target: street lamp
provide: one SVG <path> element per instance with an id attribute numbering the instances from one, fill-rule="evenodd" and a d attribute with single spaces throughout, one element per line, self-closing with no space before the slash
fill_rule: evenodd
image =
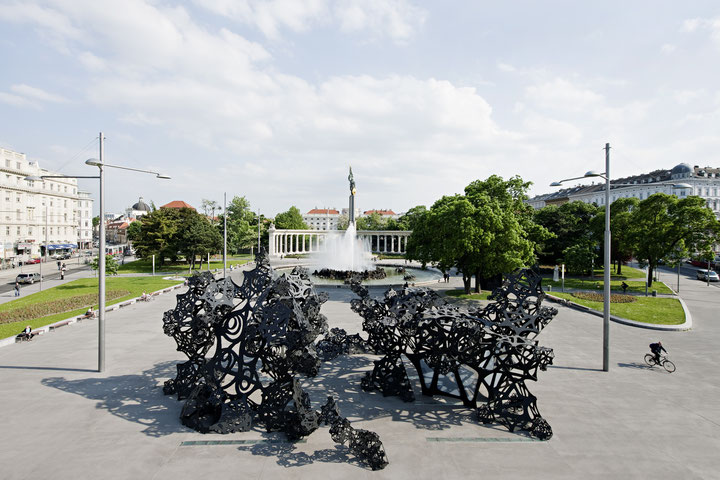
<path id="1" fill-rule="evenodd" d="M 610 144 L 606 142 L 605 149 L 605 172 L 589 171 L 581 177 L 577 177 L 561 180 L 558 182 L 552 182 L 549 186 L 560 186 L 564 182 L 583 178 L 598 177 L 605 179 L 605 221 L 604 244 L 604 283 L 603 316 L 603 371 L 609 371 L 609 328 L 610 306 L 610 281 L 611 253 L 610 208 L 610 192 L 611 186 L 621 187 L 630 186 L 637 187 L 639 184 L 615 184 L 611 185 L 610 176 Z M 671 185 L 675 188 L 692 188 L 689 184 L 679 183 L 659 182 L 652 185 Z"/>
<path id="2" fill-rule="evenodd" d="M 105 163 L 103 159 L 104 155 L 104 138 L 102 132 L 99 133 L 99 159 L 92 158 L 85 161 L 86 165 L 99 167 L 99 176 L 94 178 L 99 178 L 99 208 L 100 212 L 99 233 L 98 272 L 99 277 L 98 296 L 99 309 L 98 316 L 98 371 L 102 373 L 105 369 L 105 325 L 104 321 L 105 307 L 105 266 L 106 261 L 105 254 L 105 225 L 104 218 L 105 214 L 104 209 L 104 167 L 108 167 L 145 173 L 154 174 L 157 178 L 164 179 L 170 179 L 170 177 L 157 172 L 109 164 Z"/>

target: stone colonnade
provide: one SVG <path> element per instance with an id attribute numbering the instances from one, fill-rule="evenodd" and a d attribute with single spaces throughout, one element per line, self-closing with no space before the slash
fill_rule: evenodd
<path id="1" fill-rule="evenodd" d="M 344 235 L 345 231 L 331 230 L 279 230 L 272 226 L 269 230 L 269 255 L 274 256 L 320 252 L 324 250 L 327 237 L 331 235 Z M 385 253 L 406 254 L 407 242 L 412 231 L 366 231 L 362 230 L 357 232 L 357 237 L 368 242 L 373 253 Z"/>

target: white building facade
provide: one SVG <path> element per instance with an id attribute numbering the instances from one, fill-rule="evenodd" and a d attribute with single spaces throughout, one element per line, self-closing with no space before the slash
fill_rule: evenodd
<path id="1" fill-rule="evenodd" d="M 0 244 L 2 248 L 0 256 L 3 265 L 14 264 L 44 255 L 46 243 L 49 255 L 55 252 L 65 252 L 78 248 L 78 242 L 82 240 L 80 236 L 82 215 L 84 227 L 84 215 L 86 211 L 92 212 L 92 199 L 88 195 L 82 195 L 82 207 L 80 207 L 81 195 L 78 190 L 77 180 L 73 178 L 54 178 L 41 181 L 25 180 L 28 176 L 61 175 L 41 168 L 37 162 L 28 161 L 25 154 L 6 149 L 0 149 Z M 89 228 L 92 228 L 92 221 L 89 217 Z"/>
<path id="2" fill-rule="evenodd" d="M 91 249 L 93 241 L 93 227 L 92 218 L 93 200 L 88 192 L 78 190 L 77 210 L 76 208 L 78 223 L 78 248 L 83 249 Z"/>
<path id="3" fill-rule="evenodd" d="M 303 221 L 308 225 L 311 230 L 337 230 L 340 216 L 340 212 L 335 209 L 318 209 L 316 208 L 309 211 L 307 214 L 303 215 Z"/>
<path id="4" fill-rule="evenodd" d="M 674 194 L 681 198 L 693 195 L 701 197 L 705 200 L 707 206 L 715 213 L 716 217 L 720 219 L 720 168 L 692 166 L 682 163 L 669 170 L 658 170 L 645 174 L 617 179 L 611 181 L 610 203 L 620 198 L 636 198 L 643 200 L 656 193 Z M 604 207 L 605 201 L 605 186 L 603 182 L 598 184 L 577 186 L 560 190 L 549 194 L 540 195 L 528 200 L 527 203 L 537 209 L 541 208 L 547 205 L 558 205 L 573 201 L 579 201 Z M 692 188 L 674 188 L 673 184 L 688 184 Z M 629 186 L 615 187 L 611 184 L 630 184 Z"/>

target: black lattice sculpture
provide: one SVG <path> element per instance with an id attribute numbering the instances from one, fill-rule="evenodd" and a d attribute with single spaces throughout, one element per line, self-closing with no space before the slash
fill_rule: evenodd
<path id="1" fill-rule="evenodd" d="M 318 374 L 320 362 L 315 345 L 318 336 L 327 333 L 327 319 L 320 312 L 321 305 L 327 301 L 327 295 L 316 293 L 305 269 L 296 268 L 291 273 L 275 276 L 263 254 L 258 259 L 256 268 L 245 273 L 242 285 L 238 286 L 229 279 L 216 280 L 208 272 L 190 279 L 188 293 L 178 295 L 178 306 L 164 315 L 164 332 L 177 340 L 179 350 L 188 355 L 189 361 L 179 365 L 177 378 L 167 381 L 164 390 L 168 394 L 177 393 L 179 399 L 187 398 L 181 413 L 182 423 L 200 432 L 230 433 L 248 431 L 254 423 L 262 423 L 268 431 L 283 431 L 291 441 L 309 435 L 321 424 L 329 424 L 332 439 L 347 445 L 354 454 L 368 463 L 373 470 L 384 468 L 387 458 L 377 435 L 371 432 L 353 429 L 345 418 L 341 417 L 332 398 L 321 411 L 313 411 L 309 397 L 302 389 L 295 375 L 300 374 L 312 377 Z M 213 346 L 215 351 L 209 359 L 205 357 Z"/>
<path id="2" fill-rule="evenodd" d="M 352 309 L 363 317 L 363 328 L 368 335 L 368 344 L 379 354 L 384 355 L 362 381 L 362 386 L 366 391 L 379 390 L 385 395 L 395 395 L 406 401 L 414 401 L 414 394 L 402 358 L 403 354 L 417 370 L 423 394 L 448 396 L 459 399 L 469 408 L 477 408 L 479 403 L 484 403 L 477 411 L 478 418 L 485 423 L 496 422 L 503 424 L 511 431 L 522 429 L 541 439 L 548 439 L 553 435 L 550 426 L 539 414 L 535 397 L 528 391 L 525 381 L 537 379 L 537 369 L 544 370 L 553 360 L 553 350 L 538 345 L 533 339 L 556 314 L 556 309 L 542 306 L 543 293 L 538 276 L 529 270 L 523 270 L 507 279 L 492 295 L 495 302 L 482 309 L 468 311 L 449 305 L 432 290 L 420 288 L 388 289 L 382 301 L 371 299 L 366 288 L 356 284 L 352 288 L 360 298 L 352 300 Z"/>

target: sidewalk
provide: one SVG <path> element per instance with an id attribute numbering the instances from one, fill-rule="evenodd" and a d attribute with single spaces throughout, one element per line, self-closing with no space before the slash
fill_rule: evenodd
<path id="1" fill-rule="evenodd" d="M 713 353 L 720 338 L 720 326 L 712 318 L 720 307 L 719 298 L 706 299 L 702 289 L 686 298 L 696 317 L 696 329 L 687 333 L 649 332 L 620 325 L 612 324 L 611 371 L 601 372 L 602 320 L 564 307 L 538 338 L 540 344 L 555 349 L 555 363 L 528 385 L 555 434 L 549 442 L 535 442 L 496 425 L 484 426 L 473 420 L 472 412 L 445 400 L 421 397 L 414 403 L 359 390 L 360 377 L 372 367 L 372 357 L 359 356 L 343 357 L 324 365 L 317 379 L 302 379 L 316 409 L 330 394 L 338 396 L 340 409 L 358 427 L 378 432 L 391 462 L 385 470 L 372 473 L 354 460 L 345 447 L 334 445 L 325 426 L 300 443 L 291 444 L 260 429 L 232 435 L 202 435 L 179 424 L 179 416 L 183 403 L 162 394 L 161 384 L 173 375 L 176 363 L 184 360 L 173 340 L 162 333 L 162 314 L 176 304 L 173 293 L 107 314 L 107 372 L 97 374 L 97 325 L 95 320 L 65 327 L 37 339 L 0 349 L 0 426 L 0 463 L 3 479 L 149 478 L 160 479 L 234 478 L 265 479 L 285 478 L 458 479 L 480 474 L 503 479 L 551 478 L 556 479 L 635 478 L 639 479 L 716 478 L 720 463 L 716 454 L 720 449 L 720 379 Z M 361 331 L 361 319 L 350 310 L 351 290 L 328 288 L 330 299 L 322 308 L 331 325 Z M 648 342 L 660 339 L 666 344 L 679 370 L 670 375 L 642 364 Z M 450 283 L 437 286 L 459 288 L 460 279 L 454 276 Z M 232 275 L 239 282 L 241 273 L 236 270 Z"/>

